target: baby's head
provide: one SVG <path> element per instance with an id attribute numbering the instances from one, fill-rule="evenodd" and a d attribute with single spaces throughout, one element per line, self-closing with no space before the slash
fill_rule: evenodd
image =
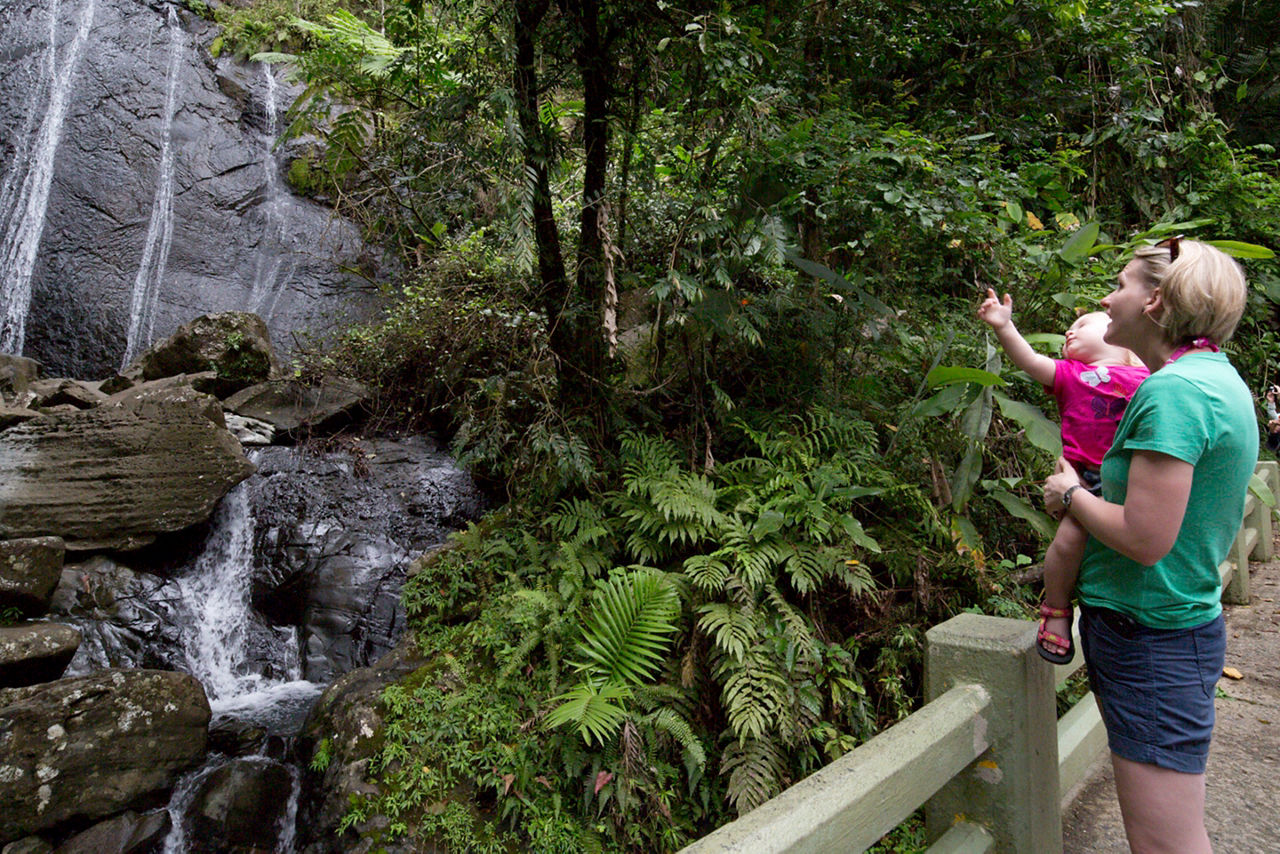
<path id="1" fill-rule="evenodd" d="M 1141 365 L 1139 358 L 1131 350 L 1106 343 L 1103 337 L 1111 320 L 1105 312 L 1098 311 L 1083 314 L 1067 329 L 1063 352 L 1063 357 L 1090 364 Z"/>

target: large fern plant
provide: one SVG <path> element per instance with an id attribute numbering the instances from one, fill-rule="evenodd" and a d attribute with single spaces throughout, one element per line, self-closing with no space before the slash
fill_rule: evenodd
<path id="1" fill-rule="evenodd" d="M 619 570 L 597 586 L 574 653 L 575 680 L 556 699 L 547 724 L 573 727 L 587 744 L 614 751 L 626 739 L 658 738 L 658 721 L 676 731 L 689 721 L 673 702 L 637 704 L 637 691 L 657 680 L 680 692 L 718 695 L 718 709 L 699 724 L 706 744 L 720 744 L 719 770 L 730 804 L 743 813 L 855 741 L 850 724 L 865 721 L 856 699 L 865 692 L 849 665 L 852 659 L 840 646 L 825 639 L 816 595 L 860 596 L 875 586 L 861 558 L 880 549 L 856 516 L 856 503 L 881 491 L 862 482 L 873 446 L 867 425 L 822 411 L 790 423 L 753 428 L 741 423 L 742 436 L 756 452 L 708 472 L 689 471 L 674 444 L 660 437 L 629 434 L 622 441 L 621 484 L 597 503 L 565 503 L 552 518 L 551 528 L 561 537 L 555 555 L 559 594 L 599 573 L 602 562 L 639 563 L 656 568 Z M 699 771 L 702 742 L 678 741 L 686 761 Z"/>
<path id="2" fill-rule="evenodd" d="M 674 586 L 658 571 L 638 570 L 617 574 L 599 584 L 593 596 L 592 612 L 577 646 L 577 660 L 573 664 L 581 680 L 557 699 L 561 703 L 547 716 L 549 726 L 572 724 L 589 744 L 593 739 L 601 745 L 616 735 L 626 716 L 625 702 L 632 698 L 632 688 L 652 680 L 661 667 L 676 626 L 679 605 Z"/>

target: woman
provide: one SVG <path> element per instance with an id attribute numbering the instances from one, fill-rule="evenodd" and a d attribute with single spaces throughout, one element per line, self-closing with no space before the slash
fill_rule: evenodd
<path id="1" fill-rule="evenodd" d="M 1138 250 L 1102 303 L 1111 319 L 1104 341 L 1133 350 L 1152 372 L 1131 400 L 1102 465 L 1102 497 L 1090 494 L 1064 459 L 1044 486 L 1046 508 L 1060 517 L 1068 514 L 1090 533 L 1076 591 L 1081 605 L 1080 629 L 1089 676 L 1106 726 L 1120 805 L 1132 852 L 1210 852 L 1211 848 L 1204 825 L 1205 766 L 1214 720 L 1214 690 L 1224 662 L 1225 634 L 1217 566 L 1226 558 L 1242 520 L 1247 486 L 1257 459 L 1258 439 L 1250 391 L 1217 347 L 1231 337 L 1244 310 L 1247 290 L 1241 267 L 1223 253 L 1205 244 L 1174 238 Z"/>

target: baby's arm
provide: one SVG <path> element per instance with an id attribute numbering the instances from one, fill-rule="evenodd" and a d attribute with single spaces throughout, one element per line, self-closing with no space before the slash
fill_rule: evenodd
<path id="1" fill-rule="evenodd" d="M 1056 366 L 1054 360 L 1035 351 L 1017 330 L 1012 321 L 1012 299 L 1006 292 L 1002 301 L 998 299 L 993 289 L 988 288 L 987 297 L 978 309 L 978 316 L 992 328 L 1002 348 L 1013 363 L 1042 385 L 1052 387 L 1056 373 Z"/>

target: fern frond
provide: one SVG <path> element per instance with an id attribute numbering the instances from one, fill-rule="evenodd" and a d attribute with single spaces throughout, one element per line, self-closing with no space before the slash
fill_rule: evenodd
<path id="1" fill-rule="evenodd" d="M 584 682 L 555 698 L 560 704 L 546 716 L 547 727 L 557 727 L 572 723 L 588 745 L 594 739 L 601 745 L 614 736 L 627 714 L 618 702 L 631 696 L 630 690 L 625 685 L 609 684 L 597 687 Z"/>
<path id="2" fill-rule="evenodd" d="M 706 760 L 705 749 L 686 719 L 671 708 L 662 708 L 649 719 L 654 728 L 668 735 L 680 746 L 686 767 L 692 776 L 694 770 L 701 771 L 705 768 Z"/>
<path id="3" fill-rule="evenodd" d="M 834 573 L 838 560 L 836 555 L 828 550 L 803 545 L 793 548 L 785 560 L 785 567 L 792 585 L 799 593 L 806 594 L 812 592 Z"/>
<path id="4" fill-rule="evenodd" d="M 764 654 L 750 654 L 739 664 L 726 659 L 718 665 L 716 677 L 725 679 L 721 699 L 732 731 L 739 739 L 762 738 L 775 726 L 785 706 L 787 687 L 785 678 Z"/>
<path id="5" fill-rule="evenodd" d="M 797 648 L 798 657 L 806 661 L 812 661 L 817 658 L 819 645 L 812 632 L 810 619 L 785 599 L 780 591 L 775 588 L 768 592 L 768 601 L 785 625 L 789 641 Z"/>
<path id="6" fill-rule="evenodd" d="M 721 775 L 728 775 L 727 798 L 739 815 L 745 814 L 782 791 L 786 763 L 780 748 L 772 739 L 758 739 L 754 738 L 741 742 L 734 742 L 726 748 L 721 766 Z"/>
<path id="7" fill-rule="evenodd" d="M 748 651 L 758 638 L 758 632 L 754 619 L 742 609 L 726 603 L 710 603 L 698 609 L 702 615 L 698 624 L 699 628 L 711 637 L 716 647 L 727 656 L 735 661 L 742 661 L 746 656 Z"/>
<path id="8" fill-rule="evenodd" d="M 717 558 L 716 554 L 710 555 L 695 555 L 685 560 L 683 567 L 686 574 L 694 586 L 704 593 L 716 593 L 722 589 L 725 581 L 730 576 L 730 569 L 723 561 Z"/>
<path id="9" fill-rule="evenodd" d="M 662 663 L 670 636 L 674 633 L 679 606 L 675 591 L 661 574 L 634 572 L 615 576 L 599 583 L 593 596 L 593 613 L 586 626 L 577 650 L 583 659 L 579 666 L 595 684 L 614 683 L 639 683 L 649 681 Z"/>

